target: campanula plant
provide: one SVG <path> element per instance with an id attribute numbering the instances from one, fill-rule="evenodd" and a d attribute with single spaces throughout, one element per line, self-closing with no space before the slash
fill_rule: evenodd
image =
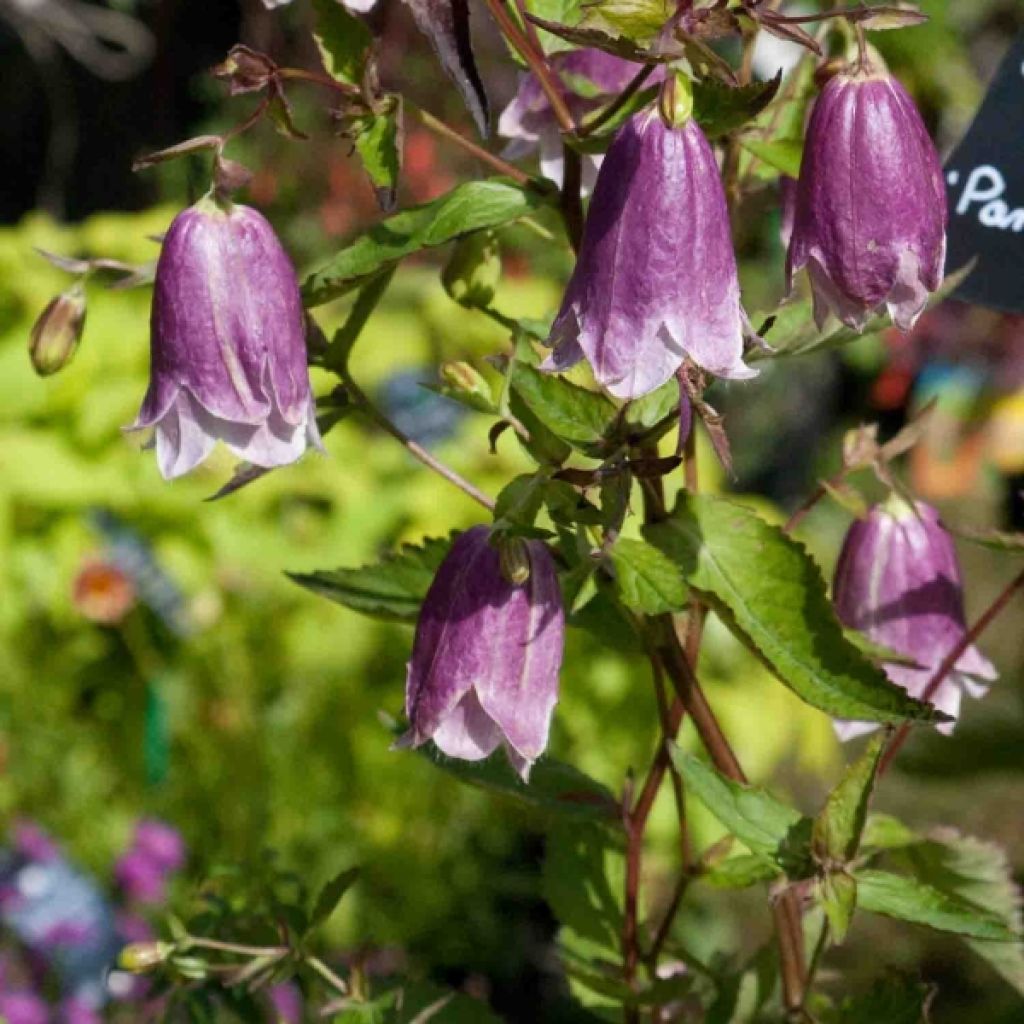
<path id="1" fill-rule="evenodd" d="M 1022 572 L 973 620 L 951 526 L 910 494 L 902 459 L 921 436 L 920 419 L 884 443 L 870 426 L 846 438 L 840 470 L 784 520 L 704 489 L 696 439 L 703 431 L 728 470 L 731 426 L 707 399 L 709 387 L 758 404 L 761 365 L 783 380 L 793 357 L 837 349 L 885 314 L 904 330 L 943 293 L 946 209 L 937 152 L 911 97 L 867 44 L 867 31 L 913 28 L 924 16 L 908 7 L 853 5 L 818 14 L 789 14 L 762 2 L 653 5 L 524 3 L 405 0 L 436 54 L 476 124 L 470 135 L 399 93 L 402 72 L 380 63 L 381 9 L 316 0 L 314 32 L 324 66 L 292 68 L 239 44 L 213 72 L 233 94 L 257 94 L 256 107 L 231 131 L 188 140 L 139 164 L 205 153 L 212 161 L 210 194 L 176 216 L 163 240 L 153 282 L 151 382 L 133 431 L 151 431 L 160 472 L 168 481 L 196 469 L 220 440 L 243 462 L 218 498 L 287 467 L 342 419 L 372 425 L 472 503 L 478 519 L 384 554 L 376 564 L 292 575 L 306 589 L 376 619 L 407 624 L 405 681 L 384 663 L 374 683 L 386 708 L 380 741 L 408 766 L 408 786 L 436 767 L 533 813 L 545 839 L 542 891 L 558 924 L 557 957 L 583 1020 L 847 1022 L 927 1018 L 932 992 L 884 973 L 871 993 L 852 987 L 831 952 L 870 913 L 959 935 L 1008 976 L 1024 977 L 1015 891 L 1003 859 L 965 855 L 970 840 L 948 828 L 923 833 L 872 812 L 872 801 L 910 731 L 947 733 L 998 674 L 982 652 L 982 633 L 1024 585 Z M 479 458 L 513 445 L 529 465 L 495 493 L 447 464 L 418 423 L 399 423 L 363 389 L 353 366 L 362 331 L 406 258 L 449 260 L 438 281 L 453 299 L 500 328 L 502 342 L 475 364 L 467 357 L 439 368 L 438 392 L 487 419 Z M 236 201 L 250 175 L 225 152 L 266 117 L 294 137 L 289 92 L 309 86 L 330 97 L 332 122 L 361 161 L 385 215 L 298 282 L 289 257 L 263 214 Z M 131 948 L 122 963 L 175 991 L 221 996 L 243 983 L 294 1009 L 289 973 L 302 969 L 304 1007 L 405 1021 L 405 981 L 376 982 L 364 954 L 331 966 L 310 953 L 307 937 L 356 880 L 352 870 L 331 881 L 310 907 L 278 914 L 273 945 L 187 933 Z M 873 731 L 837 783 L 808 779 L 798 807 L 749 781 L 750 753 L 706 682 L 714 667 L 701 656 L 705 634 L 731 634 L 765 669 L 756 712 L 770 731 L 773 678 L 845 735 Z M 631 700 L 650 711 L 636 770 L 608 785 L 564 761 L 575 723 L 558 708 L 563 662 L 601 642 L 629 655 Z M 407 118 L 463 150 L 493 173 L 396 214 Z M 563 293 L 540 318 L 503 306 L 503 250 L 520 231 L 540 238 L 565 269 Z M 778 233 L 758 230 L 781 178 L 786 198 L 777 280 L 808 287 L 748 320 L 736 250 Z M 155 899 L 182 857 L 173 836 L 146 822 L 117 871 L 121 886 L 140 903 Z M 503 86 L 481 76 L 472 47 L 485 6 L 520 82 L 496 127 L 520 145 L 499 154 L 489 140 L 491 103 Z M 853 517 L 831 588 L 799 534 L 806 514 L 830 499 Z M 756 80 L 752 47 L 761 32 L 795 41 L 806 51 L 799 75 Z M 662 790 L 678 856 L 674 881 L 652 886 L 648 827 Z M 758 889 L 764 924 L 735 933 L 715 919 L 718 889 Z M 870 469 L 890 497 L 872 506 L 849 478 Z M 714 843 L 690 815 L 699 804 L 720 830 Z M 1019 551 L 1020 537 L 982 534 L 981 542 Z M 95 272 L 98 262 L 60 259 L 79 278 Z M 67 363 L 71 333 L 56 348 L 46 367 Z M 345 701 L 337 700 L 336 742 L 345 743 Z M 148 283 L 144 271 L 127 267 L 128 283 Z M 585 167 L 600 167 L 591 193 Z M 589 694 L 603 681 L 584 671 Z M 429 1004 L 440 1014 L 454 993 Z"/>

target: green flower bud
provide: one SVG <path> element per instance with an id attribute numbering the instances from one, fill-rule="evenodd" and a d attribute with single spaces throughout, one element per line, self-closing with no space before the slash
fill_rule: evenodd
<path id="1" fill-rule="evenodd" d="M 525 584 L 530 578 L 530 568 L 529 551 L 524 541 L 518 538 L 502 538 L 497 541 L 500 571 L 503 578 L 508 582 L 518 586 Z"/>
<path id="2" fill-rule="evenodd" d="M 29 342 L 29 354 L 36 373 L 41 376 L 49 376 L 59 371 L 70 362 L 76 351 L 84 328 L 86 313 L 86 298 L 83 288 L 78 284 L 51 300 L 32 327 Z"/>
<path id="3" fill-rule="evenodd" d="M 496 236 L 492 231 L 479 231 L 465 237 L 457 243 L 442 276 L 442 282 L 449 295 L 459 304 L 472 308 L 488 306 L 492 300 L 501 275 L 502 268 L 499 248 Z"/>
<path id="4" fill-rule="evenodd" d="M 134 973 L 144 973 L 164 963 L 173 951 L 174 947 L 171 943 L 157 942 L 130 943 L 123 948 L 118 956 L 118 964 L 122 969 Z"/>

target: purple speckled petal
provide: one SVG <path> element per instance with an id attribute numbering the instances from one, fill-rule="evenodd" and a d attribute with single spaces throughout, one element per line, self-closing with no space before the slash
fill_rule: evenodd
<path id="1" fill-rule="evenodd" d="M 915 697 L 922 697 L 930 680 L 950 651 L 961 641 L 966 630 L 960 570 L 952 538 L 942 526 L 936 510 L 918 501 L 916 514 L 897 497 L 872 509 L 866 520 L 854 522 L 848 531 L 837 565 L 834 584 L 834 598 L 837 614 L 845 625 L 860 630 L 874 642 L 913 658 L 920 667 L 892 664 L 885 666 L 888 677 Z M 958 709 L 962 693 L 977 696 L 983 689 L 981 682 L 996 678 L 994 666 L 975 648 L 970 646 L 931 699 L 943 710 Z"/>
<path id="2" fill-rule="evenodd" d="M 845 323 L 859 331 L 871 314 L 885 305 L 900 329 L 911 327 L 942 280 L 947 212 L 944 184 L 938 156 L 911 98 L 897 80 L 885 74 L 860 72 L 835 75 L 826 85 L 816 103 L 809 121 L 787 260 L 787 279 L 808 265 L 816 302 L 816 318 L 820 323 L 829 309 Z"/>
<path id="3" fill-rule="evenodd" d="M 431 738 L 449 756 L 472 760 L 485 757 L 502 741 L 525 779 L 530 765 L 546 747 L 549 722 L 555 704 L 564 637 L 564 616 L 552 557 L 542 542 L 526 542 L 532 574 L 523 586 L 512 584 L 501 575 L 499 553 L 489 542 L 490 528 L 481 525 L 459 535 L 439 569 L 425 599 L 417 627 L 407 680 L 406 707 L 411 726 L 403 742 L 415 747 Z"/>
<path id="4" fill-rule="evenodd" d="M 669 379 L 687 356 L 716 376 L 739 379 L 756 373 L 743 363 L 743 318 L 726 201 L 714 153 L 694 120 L 677 129 L 667 128 L 656 113 L 641 113 L 622 127 L 603 162 L 589 211 L 579 258 L 552 330 L 551 343 L 567 347 L 570 359 L 577 345 L 589 361 L 599 382 L 619 398 L 634 398 L 652 391 Z"/>

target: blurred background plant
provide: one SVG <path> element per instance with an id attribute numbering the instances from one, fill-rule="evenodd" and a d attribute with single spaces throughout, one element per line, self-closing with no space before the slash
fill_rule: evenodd
<path id="1" fill-rule="evenodd" d="M 25 351 L 34 320 L 68 279 L 34 249 L 147 264 L 174 213 L 206 187 L 198 157 L 132 177 L 133 157 L 188 136 L 224 130 L 245 116 L 247 98 L 229 99 L 205 72 L 237 39 L 294 66 L 314 65 L 305 4 L 271 16 L 257 0 L 209 0 L 205 4 L 4 0 L 0 5 L 0 151 L 6 154 L 0 215 L 0 784 L 8 869 L 30 857 L 61 871 L 104 922 L 98 956 L 124 940 L 172 939 L 167 914 L 209 926 L 210 886 L 231 910 L 227 938 L 274 944 L 245 925 L 276 885 L 299 884 L 288 905 L 300 905 L 341 869 L 359 864 L 363 874 L 318 937 L 328 960 L 462 989 L 461 1019 L 529 1021 L 581 1020 L 551 948 L 557 926 L 542 900 L 544 839 L 531 810 L 473 791 L 409 753 L 392 752 L 386 715 L 399 712 L 411 634 L 405 626 L 371 622 L 299 589 L 282 574 L 372 561 L 390 547 L 478 522 L 474 504 L 416 465 L 389 437 L 347 420 L 327 436 L 328 457 L 312 456 L 218 502 L 204 503 L 232 474 L 223 451 L 186 479 L 167 486 L 122 427 L 131 421 L 147 380 L 147 291 L 110 292 L 87 283 L 88 319 L 75 360 L 56 378 L 35 377 Z M 950 304 L 929 315 L 911 337 L 870 336 L 835 354 L 767 364 L 752 399 L 721 388 L 739 479 L 717 479 L 707 451 L 708 487 L 738 490 L 779 519 L 836 465 L 839 438 L 858 421 L 878 420 L 886 437 L 933 396 L 939 404 L 910 466 L 913 487 L 960 523 L 1020 529 L 1024 523 L 1024 321 Z M 488 446 L 487 421 L 426 390 L 443 360 L 479 359 L 503 348 L 508 332 L 438 288 L 441 256 L 404 265 L 359 345 L 353 372 L 400 423 L 491 494 L 528 463 L 511 440 Z M 1023 660 L 1020 601 L 985 638 L 1001 679 L 985 702 L 971 702 L 955 738 L 915 737 L 881 792 L 878 804 L 924 830 L 942 818 L 1008 848 L 1018 875 L 1024 867 Z M 301 270 L 378 215 L 370 182 L 318 106 L 299 94 L 295 119 L 312 138 L 296 144 L 261 128 L 236 142 L 233 155 L 258 171 L 246 195 L 272 218 Z M 801 801 L 818 802 L 842 765 L 829 721 L 779 688 L 726 631 L 712 627 L 705 651 L 705 684 L 752 777 L 784 778 Z M 1024 14 L 1015 0 L 925 1 L 928 25 L 878 39 L 947 150 L 964 130 Z M 657 739 L 647 669 L 639 652 L 572 636 L 587 659 L 567 655 L 552 751 L 617 791 L 629 767 L 645 767 Z M 838 957 L 856 983 L 871 976 L 879 943 L 900 966 L 943 984 L 933 1020 L 996 1024 L 1020 1020 L 1023 978 L 1006 980 L 940 935 L 860 920 Z M 0 1012 L 12 1023 L 74 1018 L 75 982 L 5 910 Z M 503 230 L 495 307 L 541 318 L 553 313 L 570 264 L 567 255 L 522 226 Z M 370 17 L 383 37 L 383 78 L 469 131 L 469 122 L 402 4 L 383 1 Z M 477 171 L 465 154 L 413 124 L 406 138 L 402 204 L 430 199 Z M 678 933 L 709 962 L 729 944 L 755 949 L 746 896 L 726 897 L 730 916 L 707 914 L 723 897 L 698 887 L 688 893 Z M 782 292 L 775 196 L 764 192 L 764 216 L 745 218 L 739 245 L 747 308 L 770 308 Z M 666 899 L 676 861 L 674 811 L 665 792 L 651 821 L 650 898 Z M 995 551 L 963 545 L 971 616 L 997 593 L 1014 569 Z M 849 517 L 825 504 L 808 517 L 803 535 L 823 566 L 830 568 Z M 501 105 L 516 85 L 481 10 L 477 46 L 492 95 Z M 171 865 L 131 857 L 150 817 L 168 822 L 183 838 Z M 302 974 L 259 1006 L 269 1019 L 297 1020 L 314 979 Z M 253 1008 L 202 996 L 193 1012 L 252 1019 Z M 693 807 L 694 840 L 710 843 L 721 828 Z M 340 325 L 350 303 L 343 299 L 326 310 L 324 329 Z M 31 994 L 51 1007 L 18 1015 Z M 769 74 L 782 57 L 761 53 Z"/>

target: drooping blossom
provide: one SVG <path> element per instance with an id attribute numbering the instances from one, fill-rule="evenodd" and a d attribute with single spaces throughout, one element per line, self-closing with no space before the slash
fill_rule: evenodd
<path id="1" fill-rule="evenodd" d="M 406 710 L 411 725 L 401 745 L 418 746 L 430 739 L 448 756 L 471 761 L 485 758 L 502 744 L 519 775 L 526 781 L 532 764 L 546 748 L 551 717 L 556 702 L 564 639 L 564 613 L 553 559 L 547 547 L 540 541 L 522 541 L 520 569 L 526 580 L 514 584 L 506 576 L 499 551 L 490 541 L 488 526 L 476 526 L 457 537 L 428 590 L 417 626 L 407 679 Z"/>
<path id="2" fill-rule="evenodd" d="M 295 271 L 269 223 L 255 209 L 205 198 L 177 216 L 166 235 L 156 272 L 151 322 L 151 382 L 133 430 L 154 427 L 157 462 L 166 480 L 187 473 L 208 456 L 219 439 L 237 456 L 261 467 L 275 467 L 296 461 L 309 445 L 320 446 L 308 376 L 303 312 Z"/>
<path id="3" fill-rule="evenodd" d="M 914 508 L 895 494 L 886 503 L 873 507 L 865 520 L 855 521 L 849 529 L 838 560 L 833 588 L 836 611 L 843 624 L 864 633 L 871 641 L 908 658 L 915 664 L 885 663 L 885 670 L 890 680 L 916 698 L 923 698 L 934 673 L 965 635 L 966 629 L 960 568 L 951 536 L 944 528 L 935 509 L 919 500 Z M 956 719 L 963 693 L 979 698 L 996 675 L 994 667 L 973 645 L 968 647 L 936 690 L 926 696 L 938 709 Z M 837 733 L 844 739 L 878 728 L 875 723 L 836 722 Z M 952 732 L 954 721 L 939 725 L 940 732 Z"/>
<path id="4" fill-rule="evenodd" d="M 831 77 L 815 103 L 808 126 L 796 198 L 794 225 L 787 258 L 788 281 L 806 265 L 814 295 L 816 321 L 822 326 L 830 310 L 849 327 L 861 330 L 871 315 L 884 306 L 900 329 L 909 330 L 942 280 L 946 246 L 947 202 L 940 160 L 913 101 L 897 80 L 875 66 L 859 66 Z"/>
<path id="5" fill-rule="evenodd" d="M 523 72 L 520 77 L 517 92 L 499 117 L 498 134 L 511 140 L 503 155 L 510 159 L 521 159 L 538 150 L 542 175 L 562 185 L 564 173 L 564 154 L 561 130 L 547 95 L 533 72 Z M 640 70 L 641 66 L 596 49 L 587 48 L 554 54 L 549 60 L 566 88 L 566 103 L 577 124 L 585 116 L 613 100 Z M 602 158 L 599 154 L 587 154 L 583 161 L 583 186 L 586 194 L 592 190 Z"/>
<path id="6" fill-rule="evenodd" d="M 561 370 L 586 357 L 598 381 L 617 397 L 630 399 L 644 395 L 667 381 L 687 357 L 711 375 L 741 380 L 755 374 L 742 360 L 746 319 L 742 309 L 726 199 L 714 154 L 698 124 L 691 118 L 680 127 L 668 127 L 656 112 L 642 112 L 623 126 L 608 152 L 592 197 L 579 257 L 549 339 L 555 350 L 543 368 Z"/>

